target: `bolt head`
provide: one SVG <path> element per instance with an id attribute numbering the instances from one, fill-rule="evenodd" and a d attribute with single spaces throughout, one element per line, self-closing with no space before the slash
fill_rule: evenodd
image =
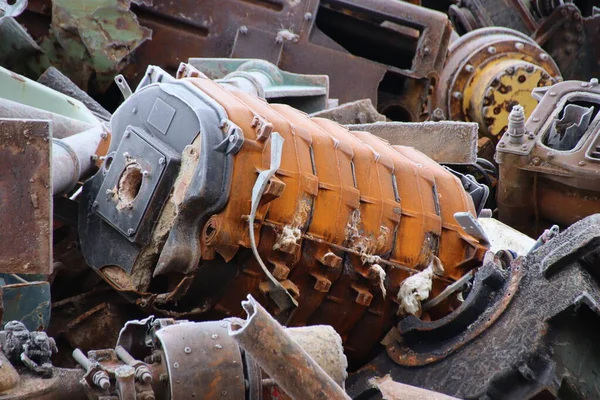
<path id="1" fill-rule="evenodd" d="M 490 46 L 487 48 L 487 52 L 490 54 L 496 54 L 497 50 L 496 47 L 492 46 Z"/>
<path id="2" fill-rule="evenodd" d="M 541 60 L 546 61 L 550 58 L 549 57 L 547 54 L 543 53 L 541 53 L 540 56 L 539 56 Z"/>
<path id="3" fill-rule="evenodd" d="M 248 27 L 244 25 L 239 28 L 239 32 L 244 35 L 248 33 Z"/>
<path id="4" fill-rule="evenodd" d="M 578 165 L 583 166 L 586 164 L 585 161 L 579 161 Z"/>
<path id="5" fill-rule="evenodd" d="M 131 236 L 135 233 L 134 229 L 130 228 L 127 230 L 127 234 L 130 236 Z"/>
<path id="6" fill-rule="evenodd" d="M 524 48 L 524 44 L 520 42 L 516 42 L 518 43 L 515 43 L 515 47 L 517 50 L 522 51 Z"/>
<path id="7" fill-rule="evenodd" d="M 312 13 L 308 12 L 304 14 L 304 20 L 309 21 L 310 21 L 314 18 L 313 17 Z"/>
<path id="8" fill-rule="evenodd" d="M 162 158 L 159 158 L 158 162 L 160 165 L 164 165 L 166 162 L 165 158 L 164 157 L 160 157 Z"/>
<path id="9" fill-rule="evenodd" d="M 190 347 L 186 347 L 185 346 L 184 351 L 186 354 L 190 354 L 192 351 Z"/>
<path id="10" fill-rule="evenodd" d="M 453 93 L 453 97 L 457 99 L 461 99 L 463 96 L 461 92 L 456 91 L 454 92 Z"/>
<path id="11" fill-rule="evenodd" d="M 503 148 L 506 146 L 504 142 L 499 142 L 498 145 L 498 147 Z"/>

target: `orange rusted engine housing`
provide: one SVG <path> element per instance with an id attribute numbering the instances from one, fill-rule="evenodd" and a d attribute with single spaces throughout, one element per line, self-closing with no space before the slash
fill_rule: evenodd
<path id="1" fill-rule="evenodd" d="M 396 295 L 401 284 L 410 274 L 426 268 L 434 256 L 438 256 L 445 269 L 444 277 L 434 280 L 433 296 L 481 262 L 487 247 L 463 231 L 452 216 L 461 210 L 475 213 L 473 202 L 457 178 L 423 154 L 411 148 L 391 145 L 376 136 L 363 132 L 352 132 L 329 120 L 313 118 L 287 105 L 268 104 L 263 100 L 241 92 L 228 91 L 209 79 L 185 78 L 218 102 L 226 111 L 230 120 L 243 130 L 244 141 L 240 151 L 235 155 L 230 198 L 225 208 L 212 216 L 204 226 L 201 242 L 203 260 L 212 259 L 218 255 L 229 262 L 243 248 L 250 248 L 248 217 L 251 207 L 252 188 L 260 171 L 270 168 L 270 132 L 278 132 L 284 139 L 282 163 L 263 195 L 254 223 L 258 251 L 274 275 L 297 300 L 299 305 L 288 320 L 289 325 L 330 324 L 343 336 L 349 357 L 365 355 L 393 323 L 398 309 Z M 268 288 L 266 277 L 255 259 L 250 257 L 215 308 L 229 314 L 238 313 L 240 301 L 249 293 L 269 303 L 265 293 Z M 375 262 L 385 269 L 387 296 L 382 296 Z M 290 237 L 289 231 L 301 233 Z"/>
<path id="2" fill-rule="evenodd" d="M 393 146 L 366 132 L 352 132 L 329 120 L 313 118 L 289 106 L 270 103 L 240 91 L 229 90 L 205 77 L 174 78 L 152 66 L 145 75 L 153 79 L 141 86 L 115 111 L 111 120 L 111 144 L 99 173 L 85 183 L 81 197 L 79 227 L 82 251 L 89 266 L 149 313 L 192 319 L 215 319 L 244 313 L 239 304 L 251 293 L 286 325 L 330 324 L 342 335 L 350 361 L 361 362 L 398 319 L 398 290 L 406 278 L 428 267 L 438 256 L 445 273 L 434 278 L 431 298 L 472 269 L 480 265 L 487 247 L 465 232 L 453 217 L 456 212 L 476 212 L 471 198 L 454 175 L 413 148 Z M 268 277 L 251 249 L 250 220 L 253 190 L 261 172 L 270 170 L 272 142 L 284 138 L 280 166 L 267 183 L 252 224 L 258 253 L 273 277 Z M 298 302 L 296 308 L 279 309 L 272 297 L 276 281 Z M 450 298 L 428 310 L 424 318 L 436 319 L 448 314 L 454 304 Z M 140 173 L 135 185 L 124 185 L 134 166 Z M 127 188 L 137 188 L 135 195 L 120 195 Z"/>

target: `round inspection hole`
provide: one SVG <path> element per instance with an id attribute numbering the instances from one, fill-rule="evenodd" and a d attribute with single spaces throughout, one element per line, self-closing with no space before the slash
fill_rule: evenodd
<path id="1" fill-rule="evenodd" d="M 143 180 L 143 172 L 141 166 L 136 163 L 127 165 L 119 180 L 117 193 L 119 200 L 125 203 L 131 203 L 139 195 Z"/>

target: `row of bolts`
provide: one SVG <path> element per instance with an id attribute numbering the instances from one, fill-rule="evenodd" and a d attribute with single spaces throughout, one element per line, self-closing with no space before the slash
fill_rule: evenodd
<path id="1" fill-rule="evenodd" d="M 152 374 L 144 363 L 135 359 L 122 346 L 117 346 L 114 351 L 117 355 L 126 365 L 119 368 L 115 371 L 116 378 L 131 376 L 133 371 L 137 379 L 146 384 L 150 384 L 152 381 Z M 73 352 L 74 359 L 90 374 L 95 367 L 97 371 L 93 372 L 92 381 L 95 385 L 104 390 L 107 390 L 110 386 L 110 380 L 106 372 L 102 370 L 98 363 L 92 361 L 79 349 L 75 349 Z"/>

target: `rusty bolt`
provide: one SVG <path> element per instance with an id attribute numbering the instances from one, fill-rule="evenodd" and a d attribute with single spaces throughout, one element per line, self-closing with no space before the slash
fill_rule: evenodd
<path id="1" fill-rule="evenodd" d="M 515 44 L 515 48 L 520 51 L 522 51 L 524 48 L 524 44 L 520 42 L 516 42 Z"/>
<path id="2" fill-rule="evenodd" d="M 246 35 L 248 32 L 248 27 L 244 25 L 243 25 L 239 28 L 239 32 L 244 35 Z"/>
<path id="3" fill-rule="evenodd" d="M 314 289 L 319 292 L 325 293 L 329 291 L 331 287 L 331 283 L 332 282 L 327 279 L 323 278 L 317 278 L 316 283 L 315 281 Z"/>
<path id="4" fill-rule="evenodd" d="M 457 91 L 456 91 L 454 92 L 453 93 L 453 97 L 457 99 L 461 99 L 463 97 L 462 93 L 461 93 Z"/>
<path id="5" fill-rule="evenodd" d="M 534 69 L 533 65 L 528 65 L 526 68 L 526 72 L 531 73 L 535 70 Z"/>
<path id="6" fill-rule="evenodd" d="M 214 340 L 218 339 L 218 334 L 213 334 L 212 333 L 211 338 Z M 221 326 L 224 328 L 227 326 Z"/>
<path id="7" fill-rule="evenodd" d="M 475 70 L 474 69 L 473 65 L 469 64 L 468 63 L 465 67 L 465 70 L 470 73 L 471 73 Z"/>
<path id="8" fill-rule="evenodd" d="M 497 50 L 494 46 L 489 46 L 487 49 L 488 53 L 491 54 L 496 54 Z"/>
<path id="9" fill-rule="evenodd" d="M 370 293 L 366 292 L 359 292 L 356 297 L 355 302 L 363 306 L 369 306 L 371 302 L 373 297 Z"/>
<path id="10" fill-rule="evenodd" d="M 550 58 L 549 57 L 547 54 L 543 53 L 541 53 L 540 56 L 539 56 L 542 61 L 546 61 Z"/>
<path id="11" fill-rule="evenodd" d="M 577 163 L 581 166 L 584 166 L 586 164 L 585 161 L 579 161 L 579 163 Z"/>
<path id="12" fill-rule="evenodd" d="M 540 163 L 540 159 L 538 157 L 534 157 L 531 162 L 532 162 L 533 165 L 539 165 Z"/>
<path id="13" fill-rule="evenodd" d="M 514 67 L 509 67 L 504 71 L 509 75 L 513 75 L 515 71 Z"/>
<path id="14" fill-rule="evenodd" d="M 306 14 L 305 12 L 304 19 L 306 21 L 311 21 L 313 17 L 312 13 L 308 12 Z"/>
<path id="15" fill-rule="evenodd" d="M 331 252 L 328 252 L 319 260 L 322 264 L 333 269 L 339 269 L 341 266 L 342 262 L 342 258 L 338 256 Z"/>

